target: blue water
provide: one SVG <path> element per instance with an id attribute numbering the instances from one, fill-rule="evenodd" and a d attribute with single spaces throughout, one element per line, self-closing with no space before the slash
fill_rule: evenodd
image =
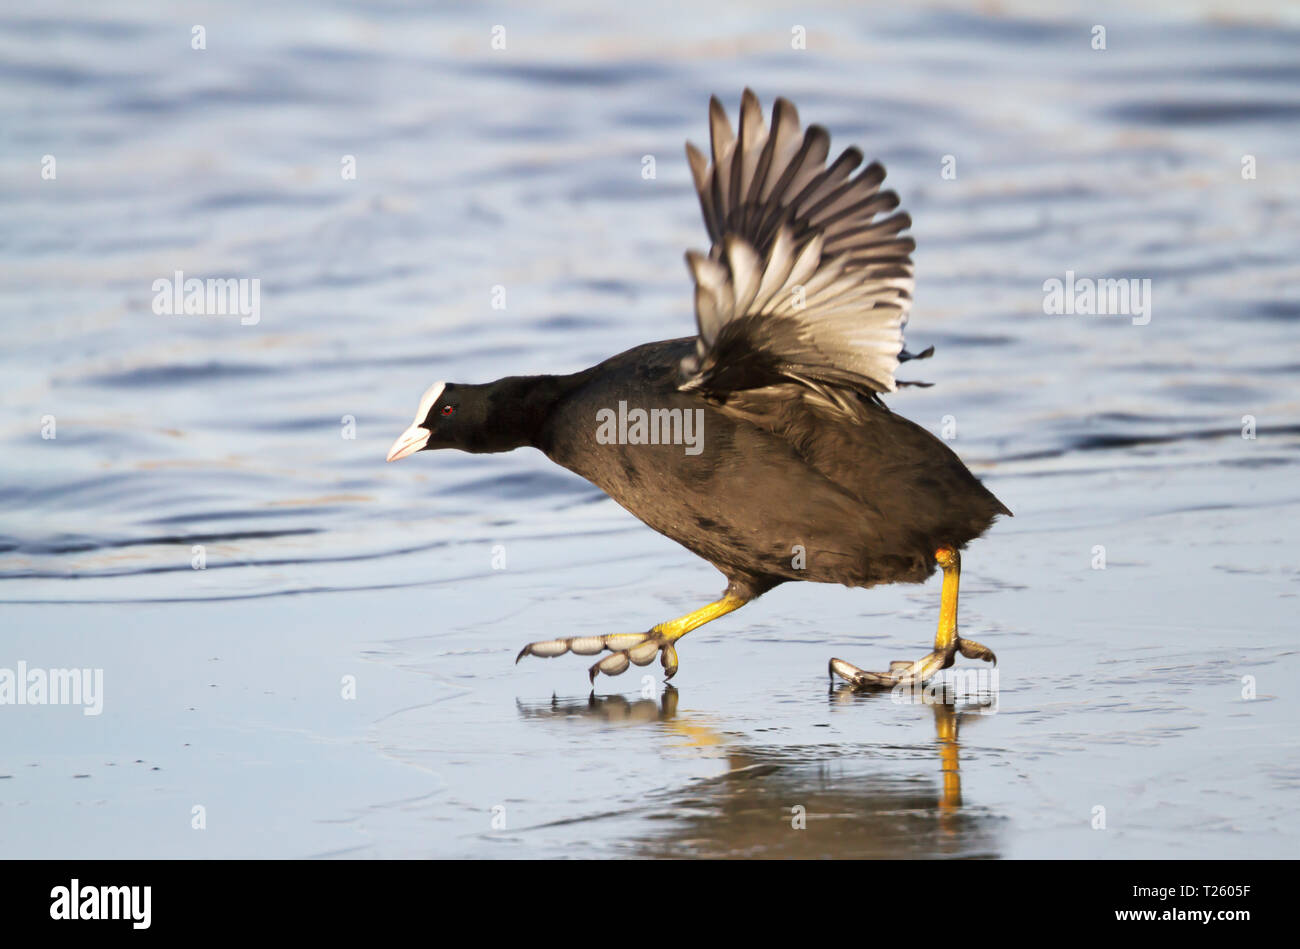
<path id="1" fill-rule="evenodd" d="M 702 17 L 697 6 L 454 10 L 402 4 L 51 4 L 0 13 L 0 667 L 102 668 L 104 709 L 0 705 L 0 855 L 51 856 L 1289 856 L 1297 851 L 1296 637 L 1300 349 L 1300 20 L 1288 5 L 982 5 L 877 6 L 734 4 Z M 382 459 L 430 382 L 576 370 L 638 343 L 692 332 L 691 291 L 681 252 L 706 245 L 681 142 L 705 143 L 708 95 L 734 109 L 746 84 L 883 161 L 914 222 L 918 283 L 908 345 L 938 354 L 899 373 L 937 383 L 890 397 L 892 407 L 936 432 L 956 426 L 951 444 L 1016 513 L 966 552 L 962 628 L 1000 655 L 998 708 L 913 705 L 826 691 L 831 654 L 873 668 L 929 649 L 940 582 L 867 591 L 791 584 L 683 640 L 675 692 L 632 672 L 588 690 L 583 658 L 512 661 L 522 643 L 554 636 L 637 631 L 710 600 L 724 585 L 716 572 L 535 452 Z M 1066 275 L 1151 279 L 1151 321 L 1044 314 L 1043 283 Z M 153 282 L 176 273 L 261 280 L 260 318 L 155 315 Z M 1093 25 L 1106 25 L 1107 49 L 1091 48 Z"/>

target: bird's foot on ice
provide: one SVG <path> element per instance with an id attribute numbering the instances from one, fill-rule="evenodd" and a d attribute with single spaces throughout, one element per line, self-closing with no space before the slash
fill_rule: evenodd
<path id="1" fill-rule="evenodd" d="M 610 649 L 610 653 L 589 668 L 589 677 L 593 685 L 597 674 L 616 676 L 627 670 L 630 665 L 644 666 L 650 664 L 658 655 L 665 674 L 665 679 L 671 679 L 678 670 L 678 659 L 674 643 L 660 631 L 653 630 L 643 633 L 602 635 L 550 640 L 531 643 L 522 648 L 516 659 L 516 663 L 526 655 L 548 658 L 562 655 L 571 652 L 578 655 L 595 655 Z"/>
<path id="2" fill-rule="evenodd" d="M 846 661 L 836 658 L 830 660 L 828 672 L 832 677 L 837 675 L 848 682 L 855 690 L 864 691 L 891 689 L 899 685 L 922 685 L 940 671 L 953 665 L 955 653 L 960 652 L 964 657 L 993 662 L 996 666 L 996 656 L 989 648 L 973 640 L 957 638 L 944 649 L 937 649 L 919 660 L 891 662 L 888 672 L 872 672 L 861 669 Z"/>

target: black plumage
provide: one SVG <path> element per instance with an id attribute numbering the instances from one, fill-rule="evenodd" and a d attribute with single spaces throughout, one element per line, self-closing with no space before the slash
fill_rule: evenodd
<path id="1" fill-rule="evenodd" d="M 997 515 L 1010 513 L 939 438 L 888 409 L 880 395 L 898 388 L 893 371 L 911 355 L 902 340 L 913 285 L 909 220 L 893 192 L 880 190 L 885 170 L 876 162 L 852 176 L 863 155 L 851 148 L 828 165 L 829 135 L 816 125 L 801 135 L 794 106 L 778 98 L 769 128 L 754 95 L 746 89 L 736 136 L 716 98 L 711 104 L 712 161 L 688 144 L 688 158 L 713 247 L 686 255 L 694 279 L 698 336 L 644 344 L 569 376 L 514 376 L 483 385 L 436 384 L 426 394 L 414 423 L 395 445 L 389 460 L 427 448 L 453 447 L 477 453 L 535 446 L 557 463 L 589 480 L 641 520 L 709 561 L 728 578 L 728 590 L 719 603 L 634 636 L 571 637 L 527 646 L 521 655 L 612 652 L 591 670 L 615 673 L 660 654 L 669 676 L 678 668 L 674 644 L 685 632 L 789 580 L 859 585 L 924 581 L 939 565 L 952 572 L 950 635 L 936 637 L 936 651 L 908 674 L 924 678 L 951 662 L 954 651 L 991 659 L 992 652 L 956 637 L 956 552 L 987 530 Z M 656 444 L 601 426 L 629 407 L 653 413 Z M 894 682 L 906 677 L 896 669 L 876 675 Z M 697 436 L 696 452 L 682 441 Z"/>

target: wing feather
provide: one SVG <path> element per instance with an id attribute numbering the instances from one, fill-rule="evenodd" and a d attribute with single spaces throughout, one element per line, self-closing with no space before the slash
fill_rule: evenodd
<path id="1" fill-rule="evenodd" d="M 858 148 L 848 148 L 828 164 L 831 137 L 818 125 L 802 131 L 795 106 L 781 97 L 774 103 L 770 124 L 765 124 L 759 99 L 747 88 L 742 96 L 738 131 L 734 131 L 718 98 L 709 101 L 710 158 L 688 143 L 687 158 L 712 246 L 708 255 L 692 251 L 686 257 L 695 282 L 698 335 L 695 355 L 683 360 L 681 388 L 716 394 L 793 382 L 836 404 L 845 404 L 847 390 L 871 397 L 899 386 L 893 372 L 902 360 L 916 358 L 902 347 L 913 285 L 912 238 L 898 235 L 911 226 L 910 216 L 900 211 L 898 194 L 881 188 L 886 173 L 878 161 L 857 170 L 865 158 Z"/>

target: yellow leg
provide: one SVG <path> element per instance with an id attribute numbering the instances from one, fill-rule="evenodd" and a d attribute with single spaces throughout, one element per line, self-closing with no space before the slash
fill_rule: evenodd
<path id="1" fill-rule="evenodd" d="M 899 684 L 923 683 L 940 671 L 953 665 L 955 653 L 959 651 L 964 657 L 996 662 L 995 654 L 984 645 L 958 636 L 958 595 L 960 579 L 960 554 L 955 548 L 945 546 L 936 551 L 935 558 L 943 573 L 939 622 L 935 638 L 934 651 L 915 662 L 897 661 L 892 663 L 888 672 L 867 672 L 841 659 L 830 659 L 829 672 L 845 679 L 857 688 L 868 689 L 891 688 Z"/>
<path id="2" fill-rule="evenodd" d="M 728 594 L 717 600 L 677 618 L 658 624 L 652 628 L 651 633 L 658 633 L 669 643 L 674 643 L 686 634 L 711 621 L 738 609 L 749 601 L 743 598 Z"/>
<path id="3" fill-rule="evenodd" d="M 960 579 L 960 553 L 952 548 L 945 547 L 936 552 L 936 561 L 943 570 L 943 576 L 939 622 L 936 633 L 935 644 L 935 652 L 946 651 L 958 639 L 957 627 L 958 598 Z"/>
<path id="4" fill-rule="evenodd" d="M 671 679 L 678 669 L 678 660 L 674 644 L 686 634 L 711 621 L 736 610 L 748 602 L 747 598 L 728 593 L 715 601 L 672 620 L 657 624 L 646 633 L 630 634 L 615 634 L 559 639 L 528 644 L 518 654 L 516 662 L 528 655 L 548 658 L 571 652 L 580 655 L 593 655 L 607 649 L 612 653 L 590 667 L 589 676 L 593 683 L 597 674 L 619 675 L 631 665 L 646 666 L 659 654 L 667 679 Z"/>

